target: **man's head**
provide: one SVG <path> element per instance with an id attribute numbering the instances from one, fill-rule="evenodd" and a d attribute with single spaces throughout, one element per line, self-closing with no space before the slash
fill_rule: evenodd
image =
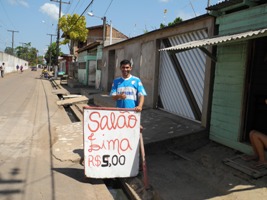
<path id="1" fill-rule="evenodd" d="M 120 67 L 122 74 L 123 78 L 128 78 L 130 75 L 130 73 L 132 69 L 131 62 L 128 60 L 122 60 L 120 63 Z"/>

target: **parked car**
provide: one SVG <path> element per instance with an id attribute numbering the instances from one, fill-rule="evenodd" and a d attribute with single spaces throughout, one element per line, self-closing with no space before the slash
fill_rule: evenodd
<path id="1" fill-rule="evenodd" d="M 37 71 L 37 67 L 36 66 L 32 66 L 34 67 L 31 67 L 31 71 Z"/>

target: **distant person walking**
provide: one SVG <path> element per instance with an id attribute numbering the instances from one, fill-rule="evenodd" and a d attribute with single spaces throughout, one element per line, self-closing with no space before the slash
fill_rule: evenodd
<path id="1" fill-rule="evenodd" d="M 2 63 L 1 67 L 0 65 L 1 77 L 4 78 L 5 64 L 6 63 Z"/>
<path id="2" fill-rule="evenodd" d="M 21 74 L 23 71 L 23 65 L 21 65 L 20 68 Z"/>
<path id="3" fill-rule="evenodd" d="M 19 71 L 19 65 L 16 66 L 17 72 Z"/>

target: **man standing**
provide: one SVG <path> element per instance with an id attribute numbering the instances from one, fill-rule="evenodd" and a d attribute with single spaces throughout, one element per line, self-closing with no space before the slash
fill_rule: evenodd
<path id="1" fill-rule="evenodd" d="M 122 77 L 117 78 L 113 81 L 112 88 L 110 94 L 111 95 L 113 100 L 116 100 L 116 107 L 121 108 L 134 108 L 136 112 L 141 112 L 143 107 L 144 101 L 144 96 L 146 96 L 147 95 L 142 83 L 140 79 L 130 74 L 132 67 L 131 62 L 128 60 L 122 60 L 120 63 L 120 69 L 122 73 Z"/>
<path id="2" fill-rule="evenodd" d="M 144 96 L 146 96 L 147 95 L 144 87 L 141 81 L 138 77 L 132 76 L 130 73 L 132 69 L 131 61 L 127 60 L 122 60 L 120 63 L 120 68 L 122 75 L 122 77 L 116 78 L 113 82 L 110 94 L 111 95 L 113 100 L 116 100 L 116 107 L 121 108 L 133 108 L 137 112 L 141 112 L 143 107 L 144 101 Z M 143 170 L 145 165 L 145 161 L 144 154 L 144 147 L 145 146 L 141 145 L 142 160 L 141 162 L 141 157 L 138 158 L 140 159 L 139 166 L 139 170 Z M 140 132 L 141 134 L 143 128 L 140 124 Z"/>
<path id="3" fill-rule="evenodd" d="M 6 63 L 2 63 L 2 65 L 0 67 L 1 73 L 1 77 L 4 78 L 5 64 Z"/>

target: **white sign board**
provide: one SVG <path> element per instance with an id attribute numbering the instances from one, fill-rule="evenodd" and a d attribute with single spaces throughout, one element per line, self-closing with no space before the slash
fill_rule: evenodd
<path id="1" fill-rule="evenodd" d="M 84 108 L 84 121 L 83 125 L 84 139 L 84 164 L 86 177 L 97 178 L 107 178 L 128 177 L 132 177 L 138 175 L 139 163 L 139 149 L 140 127 L 140 112 L 128 111 L 123 111 L 115 108 L 111 110 L 105 110 L 94 108 Z"/>

